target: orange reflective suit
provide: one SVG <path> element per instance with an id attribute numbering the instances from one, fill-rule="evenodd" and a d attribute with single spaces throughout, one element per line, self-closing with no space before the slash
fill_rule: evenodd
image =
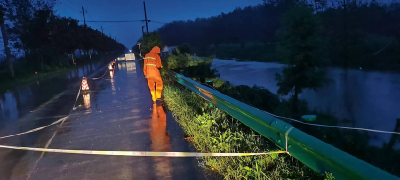
<path id="1" fill-rule="evenodd" d="M 160 56 L 158 55 L 160 52 L 160 47 L 156 46 L 149 52 L 151 53 L 146 54 L 145 58 L 144 59 L 144 74 L 148 80 L 148 85 L 151 92 L 152 98 L 152 99 L 155 103 L 156 99 L 157 99 L 161 98 L 163 86 L 163 82 L 160 73 L 158 69 L 162 67 L 161 60 Z"/>

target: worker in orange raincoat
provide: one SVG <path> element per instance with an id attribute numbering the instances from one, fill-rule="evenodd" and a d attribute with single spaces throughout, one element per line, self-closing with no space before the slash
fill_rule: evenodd
<path id="1" fill-rule="evenodd" d="M 145 55 L 144 62 L 144 74 L 145 76 L 148 80 L 148 85 L 151 92 L 153 102 L 156 102 L 156 99 L 160 99 L 162 94 L 163 86 L 163 82 L 158 68 L 162 68 L 161 59 L 159 55 L 160 53 L 160 48 L 156 45 L 149 53 Z"/>

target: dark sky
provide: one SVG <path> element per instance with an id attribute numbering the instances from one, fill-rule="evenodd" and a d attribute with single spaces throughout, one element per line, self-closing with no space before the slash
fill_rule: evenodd
<path id="1" fill-rule="evenodd" d="M 191 19 L 193 20 L 198 17 L 209 17 L 218 15 L 222 12 L 227 13 L 233 10 L 237 7 L 253 6 L 262 3 L 262 0 L 147 0 L 146 3 L 147 13 L 148 19 L 166 23 L 176 20 L 186 20 Z M 83 17 L 81 13 L 83 5 L 87 13 L 85 13 L 87 21 L 120 20 L 140 20 L 144 19 L 143 1 L 135 0 L 57 0 L 57 4 L 55 6 L 56 14 L 77 19 L 83 24 Z M 145 24 L 141 22 L 117 23 L 99 23 L 87 22 L 87 25 L 92 27 L 92 28 L 101 30 L 101 26 L 103 25 L 104 33 L 115 38 L 129 49 L 134 45 L 141 36 L 141 26 Z M 164 24 L 149 22 L 149 31 L 155 30 Z"/>

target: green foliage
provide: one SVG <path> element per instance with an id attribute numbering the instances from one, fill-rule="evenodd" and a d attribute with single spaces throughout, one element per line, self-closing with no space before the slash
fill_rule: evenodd
<path id="1" fill-rule="evenodd" d="M 324 180 L 335 180 L 334 176 L 331 174 L 333 173 L 325 172 L 326 176 Z"/>
<path id="2" fill-rule="evenodd" d="M 18 63 L 30 71 L 47 71 L 51 68 L 62 67 L 72 64 L 84 63 L 85 58 L 75 58 L 75 52 L 79 49 L 89 56 L 90 61 L 92 54 L 111 54 L 117 52 L 121 52 L 125 50 L 124 46 L 113 39 L 96 30 L 89 27 L 78 24 L 78 20 L 64 17 L 56 16 L 52 8 L 55 3 L 55 0 L 9 0 L 0 3 L 4 7 L 4 19 L 7 23 L 2 26 L 3 39 L 9 37 L 14 48 L 24 52 L 24 55 Z M 66 57 L 69 54 L 72 58 L 70 63 Z M 11 67 L 9 71 L 13 71 Z M 13 61 L 15 64 L 18 61 Z"/>
<path id="3" fill-rule="evenodd" d="M 249 86 L 242 85 L 236 86 L 232 85 L 228 82 L 225 82 L 224 84 L 218 87 L 217 88 L 218 91 L 231 97 L 242 102 L 269 112 L 272 112 L 280 103 L 279 97 L 268 90 L 262 87 L 254 85 L 254 86 L 250 88 Z"/>
<path id="4" fill-rule="evenodd" d="M 144 34 L 144 36 L 139 41 L 141 44 L 141 50 L 142 54 L 146 54 L 150 52 L 151 51 L 153 47 L 157 46 L 161 48 L 160 49 L 162 48 L 162 41 L 160 35 L 155 31 L 148 34 Z"/>
<path id="5" fill-rule="evenodd" d="M 278 33 L 281 40 L 277 49 L 277 54 L 278 56 L 286 66 L 283 70 L 282 74 L 277 73 L 276 78 L 278 82 L 279 89 L 278 90 L 278 94 L 287 95 L 294 89 L 294 100 L 296 101 L 299 93 L 300 94 L 304 88 L 310 88 L 314 89 L 322 85 L 323 79 L 323 74 L 316 68 L 320 60 L 316 53 L 318 44 L 318 21 L 313 13 L 313 9 L 304 4 L 300 4 L 284 13 L 282 21 L 283 27 Z"/>
<path id="6" fill-rule="evenodd" d="M 174 55 L 185 54 L 189 54 L 191 53 L 190 46 L 187 44 L 184 44 L 180 45 L 173 50 L 172 53 Z"/>
<path id="7" fill-rule="evenodd" d="M 319 47 L 320 52 L 316 52 L 317 62 L 323 64 L 355 68 L 389 70 L 400 70 L 400 6 L 398 2 L 387 3 L 348 0 L 327 5 L 327 1 L 316 1 L 306 6 L 313 6 L 312 12 L 320 21 L 314 25 L 323 30 L 319 35 L 319 39 L 313 45 Z M 305 1 L 291 0 L 263 0 L 264 4 L 251 7 L 237 8 L 226 14 L 222 12 L 220 15 L 208 18 L 198 18 L 193 21 L 176 21 L 166 24 L 158 30 L 165 44 L 176 45 L 187 43 L 191 45 L 192 52 L 200 56 L 209 56 L 213 54 L 222 59 L 229 59 L 234 58 L 242 60 L 267 61 L 279 61 L 281 54 L 275 55 L 275 50 L 280 41 L 276 33 L 284 24 L 280 21 L 281 15 Z M 346 1 L 346 5 L 341 4 Z"/>
<path id="8" fill-rule="evenodd" d="M 180 73 L 181 70 L 183 70 L 183 75 L 187 76 L 188 77 L 205 79 L 206 78 L 214 78 L 219 76 L 217 75 L 216 74 L 216 70 L 211 68 L 213 57 L 204 58 L 196 57 L 198 56 L 193 56 L 187 53 L 182 53 L 180 52 L 180 48 L 176 49 L 175 49 L 174 53 L 170 53 L 167 58 L 167 68 L 171 70 L 173 70 Z"/>
<path id="9" fill-rule="evenodd" d="M 54 51 L 59 53 L 54 55 L 55 57 L 66 54 L 74 54 L 76 49 L 81 49 L 87 54 L 92 49 L 98 53 L 111 53 L 117 51 L 122 51 L 126 48 L 123 45 L 118 43 L 113 39 L 103 34 L 97 30 L 94 30 L 89 27 L 78 25 L 78 21 L 74 19 L 62 17 L 54 16 L 52 11 L 48 9 L 36 11 L 31 20 L 21 26 L 23 30 L 19 35 L 21 42 L 17 47 L 23 49 L 27 57 L 32 58 L 31 62 L 35 60 L 40 63 L 51 64 L 52 59 L 44 58 L 42 57 L 54 52 Z M 72 62 L 76 64 L 74 57 L 72 57 Z"/>
<path id="10" fill-rule="evenodd" d="M 172 70 L 177 69 L 181 69 L 185 68 L 189 65 L 189 61 L 190 63 L 194 63 L 192 62 L 195 61 L 190 54 L 185 53 L 185 54 L 180 53 L 179 49 L 176 49 L 175 52 L 175 54 L 169 54 L 168 56 L 167 65 L 168 63 L 168 68 Z"/>
<path id="11" fill-rule="evenodd" d="M 263 152 L 272 151 L 276 149 L 274 145 L 260 136 L 237 120 L 218 109 L 209 105 L 209 104 L 194 93 L 189 90 L 167 85 L 164 90 L 164 100 L 169 108 L 172 112 L 188 137 L 187 139 L 195 146 L 198 151 L 203 152 Z M 203 157 L 205 167 L 217 172 L 222 175 L 226 179 L 322 179 L 322 177 L 299 162 L 288 155 L 282 154 L 272 156 L 268 155 L 263 156 L 243 157 Z"/>
<path id="12" fill-rule="evenodd" d="M 168 106 L 178 118 L 179 123 L 181 124 L 188 136 L 193 137 L 193 142 L 200 144 L 197 148 L 203 151 L 220 152 L 231 152 L 231 149 L 236 147 L 238 142 L 247 144 L 239 147 L 250 145 L 245 135 L 254 133 L 252 130 L 239 122 L 232 119 L 227 114 L 223 115 L 219 115 L 220 111 L 212 111 L 213 107 L 190 91 L 182 88 L 173 81 L 164 81 L 167 87 L 164 93 L 166 102 Z M 346 130 L 335 128 L 328 128 L 311 126 L 284 119 L 282 119 L 304 132 L 373 165 L 386 170 L 391 173 L 398 175 L 398 167 L 396 163 L 400 157 L 400 150 L 387 150 L 387 147 L 382 148 L 374 147 L 369 145 L 370 136 L 368 133 L 351 130 Z M 210 78 L 218 91 L 231 97 L 264 111 L 270 112 L 279 116 L 298 119 L 298 115 L 313 114 L 317 116 L 317 120 L 313 123 L 333 126 L 338 125 L 338 119 L 333 116 L 331 112 L 319 112 L 315 110 L 309 110 L 306 100 L 298 100 L 295 104 L 293 96 L 287 100 L 281 99 L 276 95 L 263 88 L 255 86 L 251 88 L 247 86 L 234 86 L 227 82 L 221 79 Z M 277 177 L 281 178 L 286 177 L 297 179 L 309 173 L 298 164 L 293 165 L 279 155 L 277 157 L 270 156 L 274 163 L 281 161 L 280 163 L 268 166 L 275 168 L 269 169 L 267 174 L 265 171 L 257 171 L 257 166 L 261 167 L 258 160 L 254 160 L 247 162 L 246 160 L 231 162 L 227 160 L 220 161 L 220 159 L 206 158 L 205 161 L 207 167 L 216 170 L 227 178 L 237 179 L 244 178 L 257 179 L 259 175 L 264 178 L 263 172 L 268 177 Z M 326 179 L 333 179 L 332 174 L 326 172 Z M 227 117 L 227 123 L 220 121 L 220 117 Z M 262 143 L 256 145 L 260 150 L 266 144 Z M 235 168 L 231 168 L 232 164 L 238 164 Z M 207 135 L 208 131 L 212 131 L 211 135 Z M 307 173 L 298 174 L 303 170 Z M 297 108 L 297 113 L 292 110 Z M 244 162 L 250 163 L 251 165 L 245 164 Z M 199 66 L 192 66 L 193 69 Z M 240 132 L 234 129 L 239 128 Z M 215 126 L 220 128 L 213 129 Z M 191 79 L 197 79 L 195 76 Z M 165 80 L 169 78 L 163 77 Z"/>

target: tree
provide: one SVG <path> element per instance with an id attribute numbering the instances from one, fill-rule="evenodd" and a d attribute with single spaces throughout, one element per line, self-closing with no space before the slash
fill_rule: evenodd
<path id="1" fill-rule="evenodd" d="M 145 54 L 149 53 L 153 47 L 157 46 L 161 48 L 162 47 L 162 43 L 160 35 L 155 31 L 148 34 L 145 34 L 139 41 L 141 44 L 141 52 Z"/>
<path id="2" fill-rule="evenodd" d="M 1 4 L 0 7 L 0 26 L 2 34 L 4 46 L 5 50 L 6 58 L 9 68 L 11 75 L 11 77 L 14 77 L 14 71 L 12 59 L 13 59 L 12 56 L 9 45 L 9 40 L 8 31 L 5 24 L 6 8 L 4 8 Z M 10 6 L 9 1 L 6 0 L 5 3 Z"/>
<path id="3" fill-rule="evenodd" d="M 323 74 L 317 70 L 317 65 L 319 65 L 320 57 L 317 56 L 318 48 L 321 44 L 318 38 L 318 31 L 319 25 L 312 8 L 308 7 L 306 4 L 300 3 L 286 12 L 283 16 L 282 21 L 283 28 L 278 33 L 281 40 L 276 52 L 286 66 L 283 70 L 282 74 L 277 73 L 276 78 L 278 82 L 279 89 L 278 90 L 278 94 L 283 95 L 287 95 L 294 90 L 293 99 L 294 104 L 298 102 L 298 96 L 302 91 L 304 89 L 309 88 L 313 89 L 317 88 L 321 85 L 323 78 Z M 294 107 L 294 111 L 297 111 L 295 104 Z"/>
<path id="4" fill-rule="evenodd" d="M 172 53 L 173 55 L 186 54 L 184 53 L 190 54 L 191 50 L 190 52 L 190 46 L 187 44 L 183 44 L 181 45 L 180 45 L 174 49 L 173 49 Z"/>

